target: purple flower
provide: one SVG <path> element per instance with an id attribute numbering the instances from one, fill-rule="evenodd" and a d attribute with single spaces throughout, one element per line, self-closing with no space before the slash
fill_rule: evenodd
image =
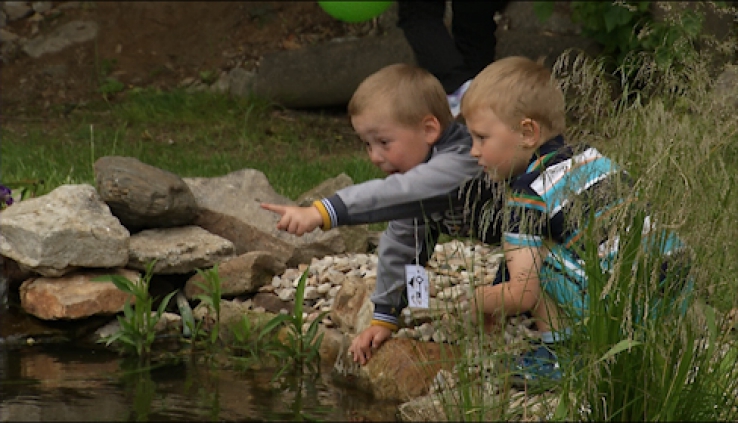
<path id="1" fill-rule="evenodd" d="M 11 189 L 3 185 L 0 185 L 0 208 L 4 208 L 13 204 L 14 201 L 12 197 L 12 193 Z"/>

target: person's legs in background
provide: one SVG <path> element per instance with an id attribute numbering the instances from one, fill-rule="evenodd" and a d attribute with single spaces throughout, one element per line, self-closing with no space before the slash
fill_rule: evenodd
<path id="1" fill-rule="evenodd" d="M 497 1 L 452 1 L 452 29 L 450 34 L 443 22 L 446 6 L 446 0 L 433 0 L 431 1 L 398 1 L 398 23 L 413 51 L 418 65 L 426 69 L 439 79 L 445 90 L 454 116 L 458 115 L 461 97 L 475 75 L 494 60 L 496 44 L 494 13 L 503 10 L 507 2 Z"/>
<path id="2" fill-rule="evenodd" d="M 398 1 L 398 23 L 414 53 L 418 65 L 426 69 L 439 79 L 448 95 L 452 93 L 469 78 L 471 74 L 465 62 L 463 55 L 457 48 L 454 40 L 445 26 L 443 21 L 446 5 L 446 0 L 434 0 L 430 1 Z"/>
<path id="3" fill-rule="evenodd" d="M 507 2 L 503 1 L 452 1 L 452 26 L 451 30 L 456 47 L 463 57 L 466 69 L 469 75 L 468 79 L 472 78 L 488 65 L 494 61 L 496 52 L 496 38 L 495 34 L 497 25 L 494 19 L 495 13 L 504 9 Z"/>

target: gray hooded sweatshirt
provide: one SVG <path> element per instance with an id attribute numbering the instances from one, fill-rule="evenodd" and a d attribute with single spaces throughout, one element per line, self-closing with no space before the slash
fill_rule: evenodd
<path id="1" fill-rule="evenodd" d="M 331 220 L 331 227 L 390 221 L 388 226 L 381 236 L 378 248 L 378 262 L 376 287 L 371 299 L 375 306 L 373 319 L 390 325 L 396 329 L 399 325 L 398 315 L 407 304 L 405 285 L 405 265 L 416 263 L 423 265 L 427 262 L 441 233 L 463 237 L 473 236 L 487 243 L 497 243 L 500 239 L 499 227 L 490 216 L 496 215 L 502 203 L 502 198 L 497 185 L 490 182 L 470 153 L 472 140 L 465 126 L 454 121 L 443 133 L 424 162 L 402 174 L 396 174 L 343 188 L 331 196 L 320 200 Z"/>

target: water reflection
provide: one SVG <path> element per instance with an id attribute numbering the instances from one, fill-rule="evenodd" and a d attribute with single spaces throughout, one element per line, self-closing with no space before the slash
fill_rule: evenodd
<path id="1" fill-rule="evenodd" d="M 12 348 L 0 346 L 0 421 L 204 421 L 292 420 L 313 419 L 328 421 L 396 421 L 396 405 L 374 400 L 366 394 L 333 385 L 326 374 L 314 380 L 310 378 L 293 378 L 272 382 L 270 371 L 239 371 L 221 368 L 192 356 L 141 367 L 136 361 L 125 360 L 106 350 L 54 344 Z"/>

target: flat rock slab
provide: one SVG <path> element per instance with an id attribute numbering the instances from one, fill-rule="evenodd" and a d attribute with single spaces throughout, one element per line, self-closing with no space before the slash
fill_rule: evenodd
<path id="1" fill-rule="evenodd" d="M 213 234 L 197 226 L 187 226 L 175 228 L 153 229 L 145 230 L 131 236 L 130 241 L 130 250 L 128 267 L 144 271 L 151 262 L 156 262 L 153 268 L 153 274 L 186 274 L 200 269 L 209 268 L 222 261 L 234 256 L 234 245 L 228 240 Z"/>

